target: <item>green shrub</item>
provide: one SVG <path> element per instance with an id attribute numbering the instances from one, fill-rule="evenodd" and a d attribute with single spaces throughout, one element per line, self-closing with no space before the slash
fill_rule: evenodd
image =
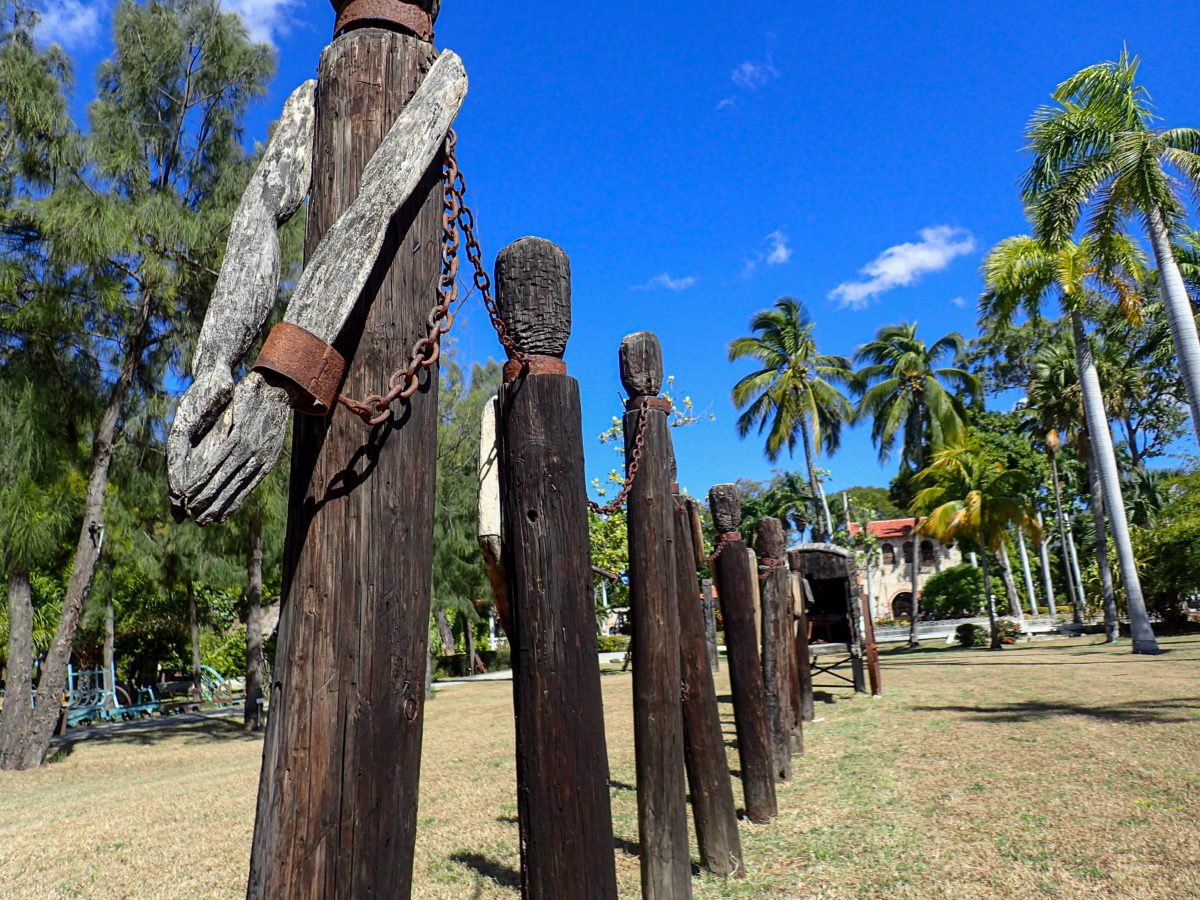
<path id="1" fill-rule="evenodd" d="M 1001 645 L 1008 645 L 1015 644 L 1020 634 L 1018 623 L 1014 620 L 1010 618 L 1001 618 L 997 620 L 997 629 Z"/>
<path id="2" fill-rule="evenodd" d="M 598 652 L 604 653 L 613 652 L 625 652 L 629 647 L 630 637 L 626 635 L 600 635 L 597 640 L 597 646 Z"/>
<path id="3" fill-rule="evenodd" d="M 920 597 L 921 612 L 940 618 L 951 618 L 976 615 L 984 602 L 983 580 L 982 571 L 969 563 L 965 563 L 945 569 L 931 576 L 926 583 Z"/>
<path id="4" fill-rule="evenodd" d="M 956 630 L 956 639 L 961 646 L 969 648 L 987 646 L 989 642 L 988 630 L 980 625 L 971 623 L 965 623 L 958 626 Z"/>

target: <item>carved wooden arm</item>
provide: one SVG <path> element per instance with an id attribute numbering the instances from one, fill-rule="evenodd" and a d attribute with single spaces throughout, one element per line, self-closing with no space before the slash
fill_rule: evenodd
<path id="1" fill-rule="evenodd" d="M 485 402 L 482 414 L 478 476 L 479 480 L 477 538 L 495 601 L 496 610 L 505 633 L 511 639 L 513 633 L 508 587 L 502 552 L 501 502 L 497 439 L 499 398 L 493 397 Z"/>
<path id="2" fill-rule="evenodd" d="M 282 119 L 235 213 L 224 261 L 193 361 L 193 383 L 181 400 L 168 440 L 168 480 L 173 507 L 201 524 L 220 521 L 231 515 L 276 464 L 285 439 L 289 413 L 288 394 L 253 371 L 234 386 L 233 374 L 268 315 L 277 293 L 280 259 L 277 229 L 295 212 L 309 188 L 311 178 L 314 82 L 306 82 L 286 102 Z M 460 57 L 444 50 L 365 168 L 358 196 L 326 234 L 306 266 L 284 318 L 331 344 L 348 318 L 378 258 L 390 219 L 411 195 L 437 155 L 467 93 L 467 76 Z"/>

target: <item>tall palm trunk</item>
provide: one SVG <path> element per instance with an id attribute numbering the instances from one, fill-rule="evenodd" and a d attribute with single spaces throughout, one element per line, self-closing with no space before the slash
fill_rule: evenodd
<path id="1" fill-rule="evenodd" d="M 247 650 L 244 713 L 244 728 L 249 731 L 262 730 L 262 712 L 263 688 L 262 603 L 263 581 L 262 568 L 263 554 L 261 513 L 256 513 L 251 516 L 249 525 L 247 611 L 246 632 Z"/>
<path id="2" fill-rule="evenodd" d="M 115 433 L 122 409 L 148 337 L 151 297 L 144 292 L 139 312 L 139 320 L 126 347 L 123 363 L 97 427 L 92 447 L 92 467 L 88 482 L 83 516 L 59 623 L 41 669 L 38 690 L 46 702 L 36 704 L 22 734 L 15 735 L 11 751 L 0 756 L 0 770 L 37 768 L 44 761 L 60 710 L 59 698 L 66 687 L 68 664 L 83 603 L 90 591 L 101 552 L 104 530 L 103 509 L 107 494 L 108 476 L 113 454 Z"/>
<path id="3" fill-rule="evenodd" d="M 1095 550 L 1102 591 L 1106 642 L 1113 643 L 1119 639 L 1119 623 L 1112 575 L 1107 553 L 1107 529 L 1104 511 L 1104 494 L 1095 459 L 1089 441 L 1084 439 L 1081 447 L 1087 466 L 1091 496 L 1089 502 L 1093 519 L 1096 545 Z"/>
<path id="4" fill-rule="evenodd" d="M 1034 583 L 1023 529 L 1018 526 L 1017 531 L 1019 555 L 1021 560 L 1024 582 L 1032 615 L 1036 617 L 1039 613 L 1036 601 Z"/>
<path id="5" fill-rule="evenodd" d="M 1083 624 L 1082 609 L 1070 560 L 1070 542 L 1068 538 L 1068 527 L 1063 509 L 1061 495 L 1061 488 L 1057 464 L 1057 452 L 1050 452 L 1050 458 L 1057 519 L 1064 571 L 1068 594 L 1072 603 L 1074 624 Z"/>
<path id="6" fill-rule="evenodd" d="M 912 600 L 911 605 L 909 647 L 919 647 L 917 637 L 917 626 L 919 614 L 919 537 L 916 529 L 919 519 L 914 516 L 913 524 L 910 579 Z"/>
<path id="7" fill-rule="evenodd" d="M 1080 609 L 1088 610 L 1087 598 L 1083 586 L 1083 578 L 1078 556 L 1076 543 L 1074 539 L 1074 534 L 1073 530 L 1068 530 L 1069 552 L 1069 556 L 1074 576 L 1075 585 L 1077 593 L 1077 601 Z"/>
<path id="8" fill-rule="evenodd" d="M 1010 606 L 1011 615 L 1018 621 L 1018 628 L 1021 633 L 1028 633 L 1019 596 L 1014 578 L 1006 544 L 1002 542 L 999 550 L 996 551 L 997 559 L 1006 593 Z"/>
<path id="9" fill-rule="evenodd" d="M 192 666 L 193 698 L 199 703 L 202 699 L 202 681 L 198 615 L 193 581 L 189 577 L 186 582 L 186 593 L 192 656 Z"/>
<path id="10" fill-rule="evenodd" d="M 1160 652 L 1146 609 L 1131 543 L 1122 493 L 1108 421 L 1104 409 L 1099 380 L 1082 317 L 1076 310 L 1071 315 L 1088 429 L 1103 491 L 1127 602 L 1134 653 L 1156 654 Z"/>
<path id="11" fill-rule="evenodd" d="M 801 415 L 800 427 L 805 455 L 810 487 L 814 500 L 822 505 L 823 509 L 824 520 L 822 522 L 822 512 L 818 508 L 816 517 L 817 523 L 813 528 L 814 533 L 823 525 L 824 533 L 820 535 L 820 539 L 826 542 L 832 539 L 832 528 L 828 507 L 822 487 L 816 473 L 815 461 L 810 432 L 807 423 L 807 417 Z"/>
<path id="12" fill-rule="evenodd" d="M 28 728 L 33 709 L 32 678 L 34 658 L 32 597 L 28 570 L 20 569 L 9 573 L 7 602 L 9 634 L 7 648 L 6 691 L 3 707 L 0 711 L 0 768 L 5 768 L 3 761 L 20 753 L 20 741 Z"/>
<path id="13" fill-rule="evenodd" d="M 1186 389 L 1195 433 L 1200 442 L 1200 337 L 1197 332 L 1192 303 L 1184 284 L 1170 241 L 1168 229 L 1160 210 L 1152 209 L 1146 217 L 1149 236 L 1159 270 L 1160 294 L 1171 331 L 1181 377 Z"/>
<path id="14" fill-rule="evenodd" d="M 1049 542 L 1049 537 L 1045 530 L 1042 514 L 1039 510 L 1038 515 L 1039 528 L 1042 532 L 1042 538 L 1039 545 L 1039 552 L 1043 585 L 1049 614 L 1053 619 L 1056 615 L 1056 610 L 1048 548 Z"/>
<path id="15" fill-rule="evenodd" d="M 1002 649 L 999 636 L 994 598 L 991 588 L 987 549 L 983 549 L 980 555 L 980 559 L 982 570 L 985 596 L 989 618 L 990 634 L 990 649 L 997 650 Z"/>

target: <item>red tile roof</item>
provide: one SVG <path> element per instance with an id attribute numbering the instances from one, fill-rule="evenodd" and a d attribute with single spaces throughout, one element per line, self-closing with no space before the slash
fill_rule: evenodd
<path id="1" fill-rule="evenodd" d="M 910 536 L 917 521 L 913 516 L 908 518 L 872 521 L 868 523 L 867 528 L 868 532 L 877 539 L 896 539 Z M 850 523 L 850 532 L 852 536 L 857 536 L 861 530 L 857 524 Z"/>

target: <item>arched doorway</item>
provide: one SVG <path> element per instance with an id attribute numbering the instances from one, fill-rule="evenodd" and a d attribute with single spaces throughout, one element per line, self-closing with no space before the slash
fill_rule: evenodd
<path id="1" fill-rule="evenodd" d="M 900 619 L 911 620 L 912 610 L 913 604 L 911 591 L 906 591 L 897 594 L 892 600 L 891 606 L 893 619 L 900 620 Z"/>

